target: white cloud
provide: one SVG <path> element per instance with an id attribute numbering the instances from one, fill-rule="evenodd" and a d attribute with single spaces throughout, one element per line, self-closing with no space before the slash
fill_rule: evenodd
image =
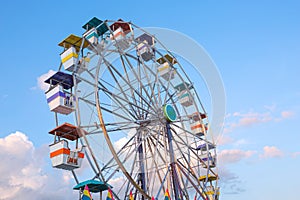
<path id="1" fill-rule="evenodd" d="M 244 117 L 240 119 L 239 122 L 238 126 L 248 126 L 259 123 L 260 122 L 262 121 L 257 117 Z"/>
<path id="2" fill-rule="evenodd" d="M 233 116 L 239 117 L 238 122 L 235 126 L 250 126 L 254 124 L 266 122 L 268 122 L 272 120 L 272 117 L 270 112 L 263 113 L 253 112 L 250 112 L 246 113 L 242 113 L 244 114 L 239 113 Z"/>
<path id="3" fill-rule="evenodd" d="M 268 122 L 272 120 L 271 112 L 270 114 L 269 112 L 265 113 L 252 112 L 244 113 L 236 112 L 228 116 L 227 121 L 228 121 L 225 125 L 224 129 L 224 133 L 228 133 L 232 132 L 235 129 L 241 127 L 247 127 L 252 126 L 256 124 Z"/>
<path id="4" fill-rule="evenodd" d="M 79 195 L 72 191 L 73 182 L 70 179 L 66 180 L 63 170 L 45 170 L 50 163 L 44 163 L 44 159 L 48 156 L 48 150 L 46 145 L 36 149 L 33 144 L 26 135 L 20 132 L 17 132 L 0 139 L 0 155 L 1 159 L 0 172 L 1 176 L 0 187 L 1 200 L 14 199 L 75 199 Z"/>
<path id="5" fill-rule="evenodd" d="M 121 149 L 126 143 L 130 138 L 127 136 L 125 137 L 123 137 L 118 140 L 114 143 L 114 145 L 117 151 Z"/>
<path id="6" fill-rule="evenodd" d="M 272 107 L 265 106 L 266 111 L 268 112 L 255 112 L 251 111 L 244 113 L 240 112 L 236 112 L 227 114 L 227 123 L 225 123 L 224 128 L 224 133 L 229 133 L 233 131 L 234 129 L 242 127 L 248 127 L 253 126 L 259 124 L 270 122 L 279 122 L 285 119 L 291 118 L 295 114 L 293 111 L 287 110 L 283 110 L 279 112 L 275 113 L 275 106 L 270 106 Z"/>
<path id="7" fill-rule="evenodd" d="M 244 145 L 248 143 L 245 139 L 242 139 L 238 140 L 234 142 L 234 146 L 240 146 Z"/>
<path id="8" fill-rule="evenodd" d="M 282 111 L 281 114 L 282 118 L 289 118 L 293 116 L 294 116 L 294 112 L 290 111 Z"/>
<path id="9" fill-rule="evenodd" d="M 118 193 L 120 197 L 121 196 L 124 196 L 125 193 L 124 188 L 124 183 L 127 183 L 125 177 L 122 175 L 121 177 L 117 177 L 110 180 L 108 183 L 113 186 L 113 191 Z"/>
<path id="10" fill-rule="evenodd" d="M 263 154 L 260 155 L 261 158 L 279 158 L 284 156 L 284 154 L 281 150 L 274 146 L 265 146 L 263 149 Z"/>
<path id="11" fill-rule="evenodd" d="M 126 131 L 127 135 L 123 137 L 121 137 L 121 138 L 114 142 L 114 146 L 117 151 L 124 147 L 124 146 L 128 141 L 136 132 L 136 130 L 134 129 L 130 129 L 127 133 Z"/>
<path id="12" fill-rule="evenodd" d="M 292 152 L 292 157 L 295 158 L 299 156 L 300 156 L 300 152 L 294 152 L 293 154 Z"/>
<path id="13" fill-rule="evenodd" d="M 38 88 L 44 91 L 46 91 L 49 87 L 49 85 L 43 82 L 51 76 L 56 73 L 55 71 L 51 70 L 50 69 L 47 73 L 43 74 L 37 78 L 37 84 Z"/>
<path id="14" fill-rule="evenodd" d="M 238 162 L 243 159 L 245 158 L 249 158 L 250 157 L 256 153 L 256 151 L 245 151 L 238 149 L 232 149 L 228 150 L 222 150 L 222 151 L 218 153 L 218 160 L 221 165 L 234 163 Z"/>

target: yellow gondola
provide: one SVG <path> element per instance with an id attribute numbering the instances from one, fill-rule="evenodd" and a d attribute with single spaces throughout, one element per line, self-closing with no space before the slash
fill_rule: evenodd
<path id="1" fill-rule="evenodd" d="M 73 34 L 70 34 L 70 35 L 58 44 L 60 46 L 65 48 L 66 49 L 71 48 L 69 47 L 74 47 L 78 52 L 80 48 L 82 43 L 82 38 Z M 83 48 L 87 47 L 90 44 L 86 41 L 84 41 Z"/>
<path id="2" fill-rule="evenodd" d="M 208 176 L 204 175 L 199 177 L 199 181 L 202 181 L 200 182 L 204 181 L 203 182 L 206 181 L 206 177 L 208 177 L 207 180 L 210 181 L 214 181 L 218 179 L 218 177 L 214 175 L 209 174 Z"/>

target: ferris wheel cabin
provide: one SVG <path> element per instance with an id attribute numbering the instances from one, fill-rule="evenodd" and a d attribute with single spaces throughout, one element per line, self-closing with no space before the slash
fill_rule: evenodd
<path id="1" fill-rule="evenodd" d="M 204 183 L 205 182 L 207 181 L 209 183 L 206 183 L 211 185 L 207 186 L 204 192 L 204 193 L 207 197 L 208 199 L 206 200 L 218 200 L 219 198 L 220 192 L 219 187 L 217 187 L 215 188 L 212 184 L 212 182 L 218 180 L 218 176 L 213 174 L 208 174 L 208 176 L 204 175 L 199 177 L 199 181 Z"/>
<path id="2" fill-rule="evenodd" d="M 104 50 L 108 42 L 104 36 L 104 35 L 109 29 L 106 24 L 106 22 L 104 22 L 101 20 L 95 17 L 94 17 L 81 27 L 87 31 L 84 33 L 83 34 L 83 39 L 84 37 L 90 44 L 87 48 L 93 52 L 102 51 Z M 100 44 L 99 41 L 99 37 L 101 37 Z"/>
<path id="3" fill-rule="evenodd" d="M 201 166 L 204 168 L 215 168 L 216 166 L 216 155 L 211 155 L 210 153 L 208 157 L 207 154 L 205 155 L 200 155 L 200 159 L 204 162 L 201 162 Z"/>
<path id="4" fill-rule="evenodd" d="M 114 23 L 110 26 L 110 30 L 112 31 L 110 38 L 111 40 L 115 42 L 114 45 L 115 46 L 121 50 L 125 50 L 125 49 L 129 48 L 132 41 L 128 36 L 132 31 L 131 25 L 129 23 L 125 22 L 121 19 L 118 20 L 118 21 Z"/>
<path id="5" fill-rule="evenodd" d="M 50 131 L 49 134 L 50 134 L 54 135 L 54 143 L 50 145 L 49 144 L 50 152 L 50 158 L 52 163 L 52 167 L 66 170 L 72 170 L 81 167 L 81 164 L 84 157 L 84 147 L 78 148 L 78 139 L 82 136 L 81 131 L 84 131 L 72 125 L 67 123 L 65 123 L 61 125 Z M 69 147 L 69 142 L 74 142 L 72 141 L 76 141 L 76 149 L 72 151 Z M 86 134 L 88 133 L 83 133 Z"/>
<path id="6" fill-rule="evenodd" d="M 203 136 L 204 134 L 208 129 L 207 125 L 204 124 L 200 121 L 196 121 L 191 124 L 191 129 L 192 133 L 199 136 Z"/>
<path id="7" fill-rule="evenodd" d="M 83 57 L 81 60 L 78 59 L 80 47 L 84 48 L 88 46 L 89 44 L 87 41 L 82 39 L 81 37 L 71 34 L 61 42 L 58 45 L 64 48 L 63 54 L 62 52 L 61 55 L 61 61 L 63 65 L 65 70 L 72 72 L 75 72 L 79 74 L 86 70 L 88 66 L 89 61 L 90 61 L 88 56 Z"/>
<path id="8" fill-rule="evenodd" d="M 195 149 L 199 152 L 199 156 L 201 160 L 201 164 L 203 168 L 215 168 L 216 166 L 217 158 L 216 160 L 216 155 L 214 149 L 216 148 L 215 145 L 208 143 L 206 144 L 202 144 L 200 145 Z"/>
<path id="9" fill-rule="evenodd" d="M 72 91 L 73 83 L 73 76 L 62 72 L 57 72 L 52 76 L 44 82 L 50 84 L 50 88 L 49 89 L 46 93 L 47 102 L 51 111 L 58 113 L 67 115 L 73 112 L 75 104 L 76 99 L 74 95 L 73 97 Z"/>
<path id="10" fill-rule="evenodd" d="M 203 124 L 203 119 L 207 118 L 206 117 L 206 115 L 207 114 L 203 113 L 196 112 L 189 115 L 188 116 L 191 122 L 191 129 L 192 133 L 199 136 L 203 136 L 208 129 L 207 125 L 205 124 Z"/>
<path id="11" fill-rule="evenodd" d="M 178 91 L 177 97 L 178 95 L 179 102 L 181 105 L 187 107 L 193 105 L 194 103 L 193 97 L 191 95 L 191 91 L 189 90 L 193 88 L 193 86 L 186 82 L 184 82 L 179 84 L 174 88 Z"/>
<path id="12" fill-rule="evenodd" d="M 98 40 L 99 36 L 104 34 L 108 29 L 106 25 L 102 23 L 104 22 L 103 21 L 95 17 L 90 20 L 84 25 L 82 26 L 86 31 L 83 35 L 83 37 L 91 43 L 91 44 L 96 45 L 98 44 Z"/>
<path id="13" fill-rule="evenodd" d="M 219 200 L 220 190 L 218 186 L 215 190 L 214 186 L 207 186 L 205 193 L 208 197 L 208 200 Z"/>
<path id="14" fill-rule="evenodd" d="M 143 60 L 147 62 L 148 61 L 152 59 L 154 55 L 153 47 L 155 43 L 154 38 L 151 36 L 145 33 L 143 34 L 135 39 L 135 41 L 138 43 L 137 48 L 137 54 L 142 57 Z"/>
<path id="15" fill-rule="evenodd" d="M 159 75 L 167 81 L 170 80 L 174 79 L 176 72 L 176 70 L 170 65 L 174 66 L 173 65 L 177 63 L 176 59 L 175 59 L 168 54 L 166 54 L 166 55 L 158 59 L 157 58 L 157 62 L 161 65 L 159 65 L 158 70 Z"/>

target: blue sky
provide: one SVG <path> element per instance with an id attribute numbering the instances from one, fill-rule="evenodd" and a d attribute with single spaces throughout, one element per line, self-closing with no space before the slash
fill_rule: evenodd
<path id="1" fill-rule="evenodd" d="M 14 175 L 23 181 L 11 185 L 16 199 L 20 198 L 16 187 L 32 191 L 39 186 L 26 182 L 29 176 L 35 178 L 31 181 L 43 184 L 46 180 L 50 183 L 55 181 L 49 178 L 52 174 L 62 181 L 61 188 L 66 188 L 74 183 L 66 174 L 51 169 L 47 157 L 47 146 L 52 139 L 46 133 L 55 126 L 53 114 L 49 112 L 43 92 L 38 88 L 37 79 L 51 69 L 57 70 L 60 61 L 59 54 L 62 50 L 56 45 L 70 33 L 81 34 L 81 27 L 86 21 L 95 16 L 102 19 L 117 19 L 122 18 L 144 27 L 162 27 L 176 30 L 190 36 L 205 48 L 218 67 L 225 86 L 227 99 L 227 113 L 222 144 L 219 149 L 221 171 L 223 175 L 221 200 L 275 199 L 294 199 L 298 188 L 300 175 L 297 168 L 300 164 L 299 126 L 300 114 L 300 37 L 300 4 L 296 1 L 228 1 L 224 2 L 210 1 L 163 1 L 152 0 L 147 3 L 136 1 L 108 2 L 94 1 L 89 3 L 69 1 L 2 1 L 0 8 L 1 73 L 0 78 L 0 146 L 5 149 L 0 155 L 9 161 L 13 160 L 20 165 L 21 174 L 8 172 L 9 162 L 1 162 L 0 173 L 12 184 Z M 24 173 L 22 166 L 30 166 L 36 165 L 29 174 Z M 28 158 L 24 159 L 21 155 L 22 150 L 15 150 L 24 146 L 23 152 L 28 150 Z M 0 182 L 0 193 L 8 190 L 8 186 Z M 41 189 L 54 190 L 55 187 L 46 186 Z"/>

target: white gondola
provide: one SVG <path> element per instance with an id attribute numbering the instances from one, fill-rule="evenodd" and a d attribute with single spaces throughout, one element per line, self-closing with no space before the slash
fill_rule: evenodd
<path id="1" fill-rule="evenodd" d="M 160 64 L 158 68 L 158 72 L 161 77 L 168 81 L 169 80 L 173 79 L 175 77 L 176 71 L 173 65 L 177 64 L 177 63 L 176 59 L 168 54 L 167 54 L 157 59 L 157 62 Z M 175 87 L 175 89 L 181 92 L 180 88 Z"/>
<path id="2" fill-rule="evenodd" d="M 143 59 L 144 61 L 148 61 L 152 59 L 154 55 L 154 53 L 151 47 L 148 47 L 150 46 L 146 43 L 141 43 L 137 45 L 137 49 L 138 55 L 140 55 Z"/>
<path id="3" fill-rule="evenodd" d="M 50 157 L 52 164 L 53 168 L 58 168 L 66 170 L 71 170 L 82 167 L 81 166 L 81 164 L 84 157 L 84 147 L 79 148 L 81 149 L 76 149 L 73 151 L 71 151 L 66 140 L 62 140 L 58 142 L 50 145 Z"/>
<path id="4" fill-rule="evenodd" d="M 58 44 L 60 46 L 64 48 L 64 52 L 61 55 L 61 61 L 63 65 L 65 70 L 72 72 L 73 72 L 78 61 L 78 52 L 89 46 L 89 42 L 78 36 L 71 34 Z"/>
<path id="5" fill-rule="evenodd" d="M 124 39 L 126 39 L 126 35 L 123 30 L 122 27 L 117 28 L 114 32 L 113 30 L 113 33 L 111 35 L 110 39 L 113 40 L 120 41 Z"/>
<path id="6" fill-rule="evenodd" d="M 120 50 L 124 50 L 130 47 L 131 41 L 132 43 L 131 39 L 126 36 L 131 32 L 131 25 L 128 23 L 122 21 L 124 20 L 119 19 L 119 20 L 111 25 L 110 28 L 113 31 L 110 37 L 110 39 L 114 42 L 114 46 L 120 49 Z"/>
<path id="7" fill-rule="evenodd" d="M 142 58 L 144 61 L 148 61 L 152 59 L 154 56 L 153 45 L 154 47 L 154 38 L 151 36 L 145 33 L 135 39 L 138 43 L 137 48 L 137 54 L 142 57 Z"/>
<path id="8" fill-rule="evenodd" d="M 199 156 L 200 158 L 203 162 L 201 162 L 201 166 L 204 168 L 208 168 L 206 167 L 212 168 L 216 167 L 216 156 L 212 156 L 212 155 L 207 156 L 207 154 L 204 154 Z"/>
<path id="9" fill-rule="evenodd" d="M 46 93 L 47 102 L 51 111 L 62 114 L 66 114 L 67 115 L 73 112 L 75 104 L 76 98 L 72 94 L 72 88 L 74 85 L 73 80 L 73 76 L 69 74 L 62 72 L 58 71 L 44 82 L 50 84 L 49 90 Z M 75 81 L 79 82 L 79 79 Z"/>
<path id="10" fill-rule="evenodd" d="M 54 112 L 67 115 L 73 112 L 75 103 L 75 97 L 70 94 L 70 93 L 65 92 L 64 88 L 60 85 L 56 85 L 56 86 L 47 92 L 46 95 L 47 100 L 50 110 Z"/>
<path id="11" fill-rule="evenodd" d="M 130 43 L 129 39 L 126 38 L 126 35 L 123 29 L 121 28 L 123 27 L 120 27 L 116 29 L 111 36 L 110 39 L 115 42 L 114 45 L 115 46 L 120 49 L 123 50 L 127 49 L 128 47 L 129 49 Z"/>
<path id="12" fill-rule="evenodd" d="M 56 168 L 68 170 L 72 170 L 76 168 L 80 168 L 81 166 L 82 161 L 84 157 L 84 147 L 83 145 L 80 149 L 78 146 L 78 139 L 83 135 L 80 133 L 88 134 L 85 131 L 73 125 L 68 123 L 65 123 L 61 125 L 50 131 L 49 134 L 55 135 L 54 136 L 54 143 L 50 145 L 49 144 L 50 152 L 50 157 L 52 164 L 53 167 Z M 69 142 L 75 142 L 76 146 L 74 150 L 69 149 Z"/>
<path id="13" fill-rule="evenodd" d="M 186 90 L 181 92 L 178 94 L 179 103 L 183 106 L 187 107 L 193 105 L 193 98 L 190 93 Z"/>
<path id="14" fill-rule="evenodd" d="M 74 68 L 74 65 L 75 67 L 77 61 L 78 55 L 76 51 L 76 48 L 72 46 L 72 47 L 69 48 L 61 54 L 61 61 L 64 67 L 64 69 L 69 71 L 73 72 Z"/>
<path id="15" fill-rule="evenodd" d="M 163 64 L 161 64 L 158 68 L 158 72 L 160 76 L 166 80 L 170 80 L 174 79 L 176 73 L 175 69 L 171 68 L 169 64 L 167 62 Z"/>
<path id="16" fill-rule="evenodd" d="M 191 123 L 191 129 L 192 133 L 199 136 L 203 136 L 205 134 L 206 130 L 208 130 L 207 126 L 202 123 L 201 123 L 200 119 L 199 121 L 194 121 L 196 122 Z"/>

